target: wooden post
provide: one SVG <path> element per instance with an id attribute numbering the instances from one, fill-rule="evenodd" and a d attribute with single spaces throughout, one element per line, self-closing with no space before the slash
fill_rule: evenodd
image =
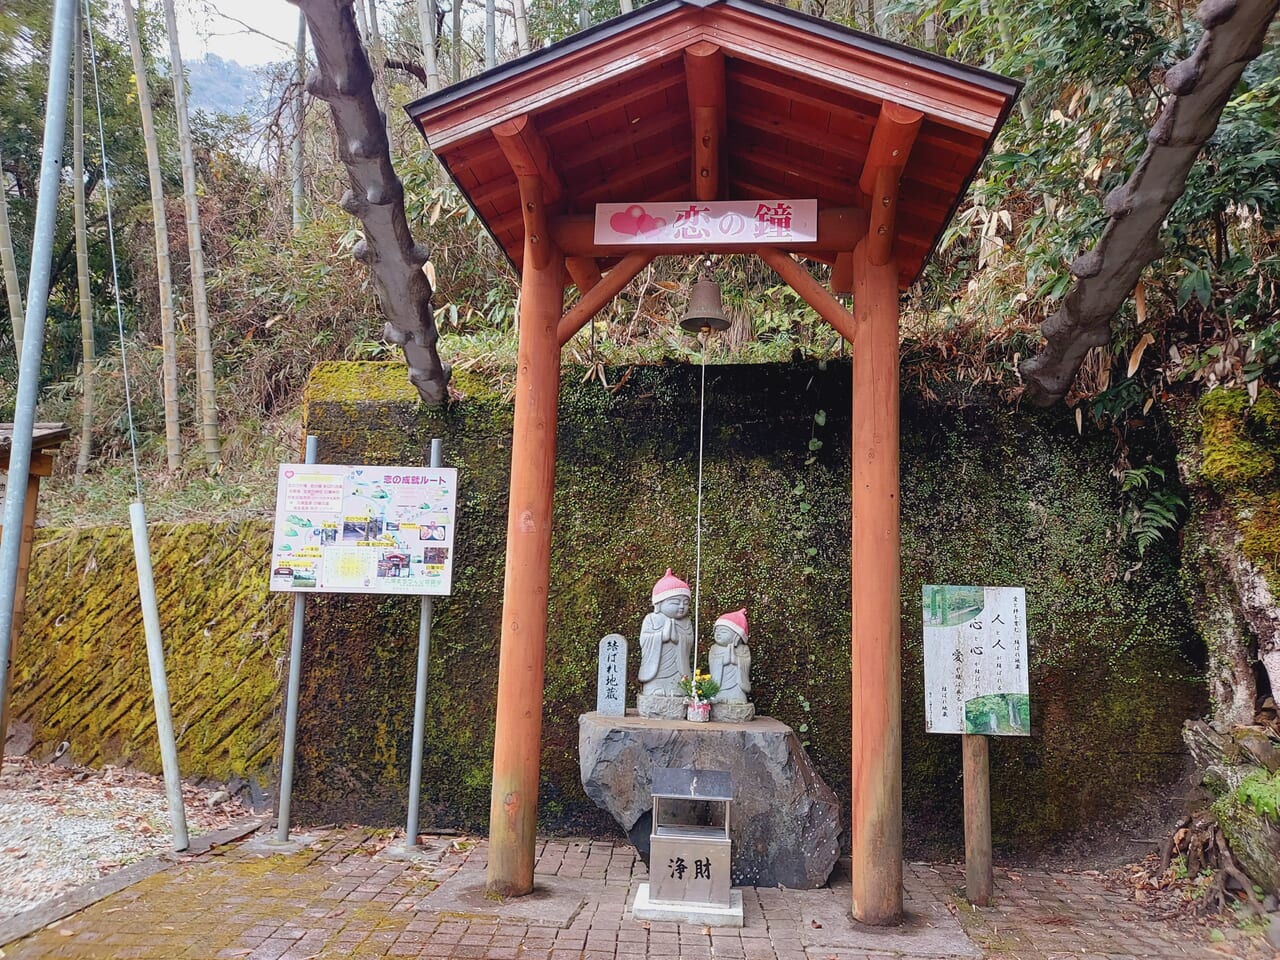
<path id="1" fill-rule="evenodd" d="M 855 920 L 880 926 L 898 923 L 902 914 L 901 721 L 900 629 L 898 277 L 895 263 L 876 265 L 869 260 L 869 238 L 857 244 L 853 252 L 855 337 L 852 398 L 852 818 L 852 910 Z"/>
<path id="2" fill-rule="evenodd" d="M 553 500 L 560 356 L 557 328 L 562 314 L 564 257 L 553 245 L 547 229 L 541 176 L 519 176 L 525 233 L 503 609 L 501 634 L 487 876 L 487 889 L 504 897 L 530 894 L 533 886 Z"/>
<path id="3" fill-rule="evenodd" d="M 32 459 L 30 471 L 27 480 L 27 487 L 23 518 L 21 523 L 18 562 L 10 636 L 11 636 L 8 674 L 6 678 L 6 689 L 12 693 L 14 672 L 13 665 L 17 661 L 19 639 L 25 612 L 25 595 L 28 577 L 40 480 L 40 475 L 49 476 L 52 471 L 52 457 L 47 454 L 36 454 Z M 3 747 L 8 735 L 8 725 L 12 695 L 5 697 L 3 713 L 0 713 L 0 767 L 3 767 Z M 20 482 L 18 478 L 10 477 L 10 482 Z"/>
<path id="4" fill-rule="evenodd" d="M 988 742 L 984 735 L 962 735 L 963 773 L 963 794 L 967 898 L 975 906 L 989 906 L 993 890 L 993 883 Z"/>

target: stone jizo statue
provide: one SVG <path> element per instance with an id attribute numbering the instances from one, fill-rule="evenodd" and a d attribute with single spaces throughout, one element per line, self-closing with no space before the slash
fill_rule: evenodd
<path id="1" fill-rule="evenodd" d="M 674 575 L 669 567 L 665 575 L 653 586 L 652 594 L 653 612 L 645 615 L 640 634 L 641 661 L 638 675 L 643 695 L 682 696 L 679 684 L 681 677 L 692 675 L 691 658 L 694 642 L 694 633 L 689 614 L 691 592 L 688 584 Z"/>
<path id="2" fill-rule="evenodd" d="M 710 676 L 719 686 L 719 691 L 712 699 L 714 703 L 746 703 L 751 690 L 750 673 L 751 654 L 746 642 L 748 631 L 745 608 L 722 615 L 716 620 L 713 635 L 714 642 L 708 654 Z"/>

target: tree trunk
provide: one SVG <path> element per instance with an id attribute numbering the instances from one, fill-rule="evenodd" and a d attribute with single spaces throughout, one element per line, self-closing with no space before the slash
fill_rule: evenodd
<path id="1" fill-rule="evenodd" d="M 195 356 L 199 401 L 199 415 L 201 442 L 207 465 L 212 468 L 221 463 L 220 437 L 213 365 L 213 353 L 203 257 L 196 175 L 185 89 L 185 79 L 173 0 L 163 0 L 165 19 L 170 49 L 172 78 L 179 135 L 186 227 L 190 265 L 192 299 L 196 340 Z"/>
<path id="2" fill-rule="evenodd" d="M 178 404 L 177 349 L 167 227 L 165 216 L 162 178 L 152 105 L 146 78 L 146 66 L 139 35 L 138 18 L 131 0 L 124 0 L 123 7 L 129 38 L 147 159 L 153 217 L 162 337 L 163 365 L 163 390 L 167 464 L 170 471 L 176 471 L 181 466 L 181 449 Z"/>
<path id="3" fill-rule="evenodd" d="M 305 203 L 304 162 L 305 109 L 306 39 L 306 20 L 300 10 L 295 51 L 296 61 L 295 65 L 296 99 L 294 110 L 294 135 L 291 149 L 292 169 L 292 227 L 294 235 L 300 231 L 306 220 Z"/>
<path id="4" fill-rule="evenodd" d="M 354 256 L 369 265 L 382 309 L 388 319 L 383 337 L 403 347 L 411 381 L 427 404 L 440 405 L 446 401 L 449 367 L 441 362 L 437 350 L 438 332 L 434 323 L 431 287 L 422 269 L 429 258 L 428 248 L 414 243 L 405 215 L 403 187 L 392 166 L 385 131 L 372 91 L 372 74 L 357 33 L 349 2 L 342 0 L 298 0 L 307 20 L 317 61 L 307 80 L 308 93 L 329 103 L 341 157 L 352 185 L 342 199 L 343 209 L 362 220 L 365 237 L 355 247 Z"/>
<path id="5" fill-rule="evenodd" d="M 0 162 L 0 264 L 2 268 L 11 319 L 16 356 L 21 357 L 21 352 L 25 314 L 20 283 L 8 217 L 7 202 L 7 177 L 4 173 L 2 160 Z"/>
<path id="6" fill-rule="evenodd" d="M 78 4 L 76 8 L 73 85 L 73 168 L 72 175 L 74 226 L 82 349 L 82 412 L 81 435 L 76 468 L 77 477 L 83 476 L 88 468 L 92 452 L 95 388 L 95 347 L 89 265 L 87 249 L 86 204 L 84 175 L 83 72 L 83 53 L 84 39 L 81 22 L 82 12 Z"/>
<path id="7" fill-rule="evenodd" d="M 1239 583 L 1247 561 L 1239 552 L 1238 535 L 1234 535 L 1230 509 L 1210 502 L 1213 493 L 1197 492 L 1191 515 L 1183 530 L 1182 580 L 1189 611 L 1204 641 L 1208 656 L 1206 676 L 1214 722 L 1225 728 L 1253 723 L 1258 695 L 1250 652 L 1255 642 L 1250 630 L 1249 617 L 1243 609 Z"/>
<path id="8" fill-rule="evenodd" d="M 1072 262 L 1070 271 L 1077 278 L 1057 311 L 1042 324 L 1041 332 L 1047 341 L 1039 354 L 1023 362 L 1019 370 L 1026 385 L 1026 397 L 1037 405 L 1050 406 L 1066 395 L 1090 347 L 1109 344 L 1111 318 L 1133 290 L 1143 270 L 1161 253 L 1159 234 L 1166 217 L 1185 189 L 1186 178 L 1201 149 L 1216 130 L 1221 114 L 1246 66 L 1262 51 L 1269 26 L 1275 16 L 1280 0 L 1205 0 L 1196 12 L 1205 29 L 1193 53 L 1167 71 L 1164 83 L 1171 93 L 1148 136 L 1148 145 L 1128 181 L 1108 194 L 1104 206 L 1109 219 L 1095 248 Z"/>
<path id="9" fill-rule="evenodd" d="M 433 93 L 441 89 L 437 55 L 436 9 L 435 0 L 417 0 L 416 5 L 422 46 L 424 51 L 423 64 L 427 79 L 428 92 Z"/>

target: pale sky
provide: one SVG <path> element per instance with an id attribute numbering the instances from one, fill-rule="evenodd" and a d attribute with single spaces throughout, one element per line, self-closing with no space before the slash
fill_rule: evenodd
<path id="1" fill-rule="evenodd" d="M 297 7 L 286 0 L 175 0 L 184 61 L 201 59 L 208 52 L 250 66 L 291 59 L 297 32 L 299 12 Z M 265 36 L 252 32 L 236 21 L 241 21 Z"/>

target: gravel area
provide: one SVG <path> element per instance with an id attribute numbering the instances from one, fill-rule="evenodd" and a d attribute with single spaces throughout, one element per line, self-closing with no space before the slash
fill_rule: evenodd
<path id="1" fill-rule="evenodd" d="M 126 865 L 173 848 L 163 778 L 110 766 L 98 770 L 59 764 L 39 764 L 22 757 L 6 756 L 0 775 L 0 922 L 73 888 L 92 882 Z M 189 836 L 194 837 L 226 826 L 247 815 L 240 802 L 216 788 L 206 789 L 183 784 L 183 795 Z"/>

